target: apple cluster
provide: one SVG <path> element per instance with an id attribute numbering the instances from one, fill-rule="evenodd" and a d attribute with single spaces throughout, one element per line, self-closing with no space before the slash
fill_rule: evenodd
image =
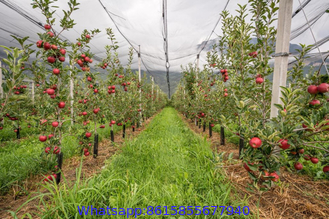
<path id="1" fill-rule="evenodd" d="M 76 61 L 79 66 L 80 66 L 82 71 L 88 71 L 89 73 L 90 69 L 90 68 L 88 64 L 93 62 L 93 60 L 85 54 L 82 54 L 78 57 L 80 58 L 76 60 L 78 61 Z"/>
<path id="2" fill-rule="evenodd" d="M 16 86 L 13 87 L 14 91 L 15 89 L 14 94 L 17 95 L 24 93 L 24 89 L 28 88 L 27 87 L 26 85 L 21 85 L 16 87 Z"/>
<path id="3" fill-rule="evenodd" d="M 325 83 L 321 83 L 321 84 L 317 86 L 315 85 L 310 85 L 308 88 L 308 93 L 312 94 L 313 96 L 314 94 L 314 98 L 309 104 L 313 106 L 318 106 L 322 103 L 320 101 L 316 99 L 317 94 L 323 94 L 329 91 L 329 84 Z"/>
<path id="4" fill-rule="evenodd" d="M 228 72 L 227 69 L 221 69 L 220 71 L 222 75 L 222 77 L 225 83 L 228 79 L 229 80 Z"/>

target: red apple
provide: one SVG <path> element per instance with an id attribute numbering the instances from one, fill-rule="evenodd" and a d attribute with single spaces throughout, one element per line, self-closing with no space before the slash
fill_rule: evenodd
<path id="1" fill-rule="evenodd" d="M 59 61 L 64 62 L 65 62 L 65 57 L 61 56 L 59 57 Z"/>
<path id="2" fill-rule="evenodd" d="M 88 138 L 91 137 L 92 134 L 88 132 L 84 135 Z"/>
<path id="3" fill-rule="evenodd" d="M 325 173 L 329 172 L 329 166 L 324 166 L 323 169 L 324 174 Z"/>
<path id="4" fill-rule="evenodd" d="M 310 159 L 313 164 L 317 164 L 319 162 L 318 158 L 313 157 Z"/>
<path id="5" fill-rule="evenodd" d="M 45 50 L 47 50 L 51 49 L 51 44 L 47 42 L 45 42 L 43 46 Z"/>
<path id="6" fill-rule="evenodd" d="M 310 85 L 308 88 L 308 93 L 313 94 L 317 94 L 318 93 L 318 89 L 317 86 L 313 85 Z"/>
<path id="7" fill-rule="evenodd" d="M 52 56 L 51 56 L 47 58 L 47 61 L 50 63 L 55 63 L 56 62 L 56 58 Z"/>
<path id="8" fill-rule="evenodd" d="M 89 156 L 90 154 L 88 151 L 84 153 L 85 156 Z"/>
<path id="9" fill-rule="evenodd" d="M 57 46 L 53 44 L 52 46 L 51 44 L 51 49 L 56 50 L 59 48 Z"/>
<path id="10" fill-rule="evenodd" d="M 52 123 L 53 128 L 54 127 L 58 127 L 59 123 L 60 122 L 55 121 L 53 122 Z"/>
<path id="11" fill-rule="evenodd" d="M 303 154 L 304 153 L 304 149 L 299 149 L 298 152 L 299 154 Z"/>
<path id="12" fill-rule="evenodd" d="M 55 146 L 53 152 L 53 154 L 59 154 L 60 152 L 60 148 L 57 146 Z"/>
<path id="13" fill-rule="evenodd" d="M 59 108 L 64 108 L 65 106 L 65 102 L 60 102 L 58 105 Z"/>
<path id="14" fill-rule="evenodd" d="M 51 148 L 50 147 L 46 147 L 45 149 L 45 153 L 49 154 L 48 153 L 50 152 Z"/>
<path id="15" fill-rule="evenodd" d="M 47 89 L 47 91 L 46 91 L 48 95 L 54 95 L 55 91 L 54 89 Z"/>
<path id="16" fill-rule="evenodd" d="M 320 101 L 315 99 L 316 100 L 312 100 L 309 104 L 315 106 L 317 106 L 321 104 Z"/>
<path id="17" fill-rule="evenodd" d="M 294 164 L 295 169 L 297 170 L 301 170 L 303 167 L 303 165 L 301 163 L 297 162 Z"/>
<path id="18" fill-rule="evenodd" d="M 47 136 L 39 136 L 39 140 L 42 142 L 45 142 L 47 140 Z"/>
<path id="19" fill-rule="evenodd" d="M 56 68 L 54 69 L 53 70 L 53 74 L 57 75 L 60 74 L 60 70 Z"/>
<path id="20" fill-rule="evenodd" d="M 275 178 L 270 179 L 274 182 L 277 182 L 279 179 L 279 175 L 275 172 L 271 173 L 268 175 Z"/>
<path id="21" fill-rule="evenodd" d="M 47 33 L 50 37 L 54 37 L 54 34 L 51 32 L 47 32 Z"/>
<path id="22" fill-rule="evenodd" d="M 283 149 L 284 150 L 288 149 L 290 146 L 290 144 L 288 144 L 288 140 L 286 139 L 280 139 L 279 142 L 279 147 Z"/>
<path id="23" fill-rule="evenodd" d="M 66 50 L 62 48 L 58 51 L 63 55 L 67 54 L 66 53 Z"/>
<path id="24" fill-rule="evenodd" d="M 50 30 L 51 29 L 51 25 L 47 24 L 45 24 L 44 27 L 46 30 Z"/>
<path id="25" fill-rule="evenodd" d="M 43 42 L 44 41 L 40 40 L 39 41 L 38 40 L 36 44 L 38 48 L 42 48 Z"/>
<path id="26" fill-rule="evenodd" d="M 254 137 L 249 141 L 249 145 L 253 148 L 259 148 L 260 147 L 262 143 L 261 139 L 257 138 L 259 137 Z"/>
<path id="27" fill-rule="evenodd" d="M 325 93 L 329 91 L 329 85 L 326 83 L 322 83 L 317 87 L 317 91 L 320 93 Z"/>
<path id="28" fill-rule="evenodd" d="M 258 84 L 262 84 L 264 81 L 264 79 L 260 77 L 256 78 L 256 83 Z"/>
<path id="29" fill-rule="evenodd" d="M 88 39 L 90 39 L 91 38 L 89 34 L 88 33 L 85 37 Z"/>

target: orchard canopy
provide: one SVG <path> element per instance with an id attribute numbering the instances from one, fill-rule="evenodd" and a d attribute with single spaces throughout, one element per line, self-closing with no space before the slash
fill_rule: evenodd
<path id="1" fill-rule="evenodd" d="M 223 0 L 214 1 L 210 0 L 201 1 L 195 0 L 156 1 L 146 0 L 115 0 L 111 1 L 99 0 L 95 1 L 79 0 L 79 9 L 72 14 L 72 18 L 76 24 L 71 30 L 62 32 L 61 37 L 71 42 L 76 42 L 77 36 L 85 29 L 89 30 L 97 28 L 101 31 L 90 44 L 91 52 L 95 55 L 92 67 L 100 62 L 106 54 L 105 45 L 109 44 L 105 28 L 112 28 L 119 46 L 118 52 L 120 60 L 123 65 L 127 64 L 129 47 L 133 47 L 135 51 L 132 69 L 138 69 L 138 62 L 137 57 L 139 46 L 142 59 L 142 69 L 146 74 L 154 76 L 156 83 L 160 85 L 163 91 L 168 92 L 166 73 L 166 66 L 170 64 L 169 73 L 169 80 L 172 95 L 181 76 L 181 66 L 186 66 L 190 63 L 196 64 L 198 54 L 200 54 L 200 68 L 203 69 L 203 65 L 207 63 L 207 52 L 211 51 L 213 45 L 223 36 L 222 29 L 221 12 L 226 10 L 233 16 L 237 15 L 238 4 L 243 5 L 247 4 L 247 10 L 251 9 L 251 1 L 248 5 L 248 0 L 241 0 L 237 1 Z M 329 48 L 328 24 L 329 14 L 329 2 L 325 0 L 293 0 L 293 10 L 290 43 L 290 54 L 289 61 L 293 62 L 293 56 L 300 47 L 298 44 L 313 45 L 308 54 L 307 65 L 314 66 L 319 66 L 328 52 Z M 40 9 L 33 9 L 31 5 L 32 1 L 8 0 L 0 0 L 0 45 L 13 46 L 18 46 L 17 42 L 12 39 L 11 35 L 22 37 L 29 36 L 28 43 L 35 43 L 38 39 L 37 33 L 43 32 L 46 22 Z M 59 18 L 63 16 L 62 10 L 68 9 L 67 1 L 57 1 L 54 5 L 58 6 L 60 10 L 56 10 L 53 16 L 56 20 L 53 26 L 54 31 L 60 31 Z M 251 43 L 257 42 L 257 36 L 251 31 Z M 249 22 L 253 13 L 246 13 L 245 21 Z M 273 2 L 278 3 L 278 1 L 264 1 L 269 5 Z M 277 22 L 275 21 L 268 26 L 277 26 Z M 5 56 L 4 52 L 0 49 L 0 57 Z M 167 51 L 165 42 L 169 43 Z M 165 19 L 162 15 L 166 13 Z M 326 71 L 323 67 L 322 73 Z"/>

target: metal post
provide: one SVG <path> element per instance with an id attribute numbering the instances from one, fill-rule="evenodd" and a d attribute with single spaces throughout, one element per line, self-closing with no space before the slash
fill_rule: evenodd
<path id="1" fill-rule="evenodd" d="M 2 80 L 2 67 L 1 69 L 2 65 L 2 63 L 0 60 L 0 98 L 3 98 L 4 97 L 2 85 L 3 81 Z"/>
<path id="2" fill-rule="evenodd" d="M 94 147 L 93 156 L 95 159 L 98 155 L 98 134 L 95 134 L 94 137 Z"/>
<path id="3" fill-rule="evenodd" d="M 225 145 L 225 136 L 224 127 L 221 126 L 220 131 L 220 143 L 221 145 Z"/>
<path id="4" fill-rule="evenodd" d="M 70 81 L 70 94 L 71 102 L 70 100 L 71 110 L 71 124 L 73 127 L 74 121 L 74 111 L 73 107 L 74 101 L 74 80 L 72 76 L 73 66 L 74 65 L 71 65 L 70 78 L 71 76 Z"/>
<path id="5" fill-rule="evenodd" d="M 278 116 L 278 110 L 274 104 L 281 104 L 281 90 L 280 86 L 286 86 L 287 74 L 288 62 L 289 48 L 290 44 L 291 26 L 291 21 L 293 4 L 293 0 L 281 0 L 279 4 L 279 9 L 278 24 L 276 44 L 276 52 L 274 68 L 274 72 L 272 92 L 271 109 L 271 118 Z"/>
<path id="6" fill-rule="evenodd" d="M 31 86 L 32 100 L 33 105 L 35 101 L 35 85 L 33 80 Z"/>
<path id="7" fill-rule="evenodd" d="M 139 76 L 139 80 L 140 90 L 139 88 L 140 96 L 140 109 L 142 109 L 142 102 L 141 104 L 142 100 L 141 81 L 141 57 L 140 48 L 140 44 L 139 46 L 138 61 Z M 140 118 L 139 122 L 141 126 L 142 120 L 141 122 L 142 117 L 142 113 L 140 110 Z"/>

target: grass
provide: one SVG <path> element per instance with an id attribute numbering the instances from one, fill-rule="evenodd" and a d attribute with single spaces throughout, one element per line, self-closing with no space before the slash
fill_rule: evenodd
<path id="1" fill-rule="evenodd" d="M 5 194 L 13 184 L 18 185 L 24 180 L 32 175 L 45 174 L 53 169 L 56 164 L 54 159 L 52 160 L 46 157 L 44 151 L 44 145 L 38 139 L 38 135 L 32 133 L 31 136 L 20 140 L 20 141 L 7 141 L 4 146 L 0 147 L 0 194 Z M 62 146 L 62 151 L 64 155 L 64 159 L 66 159 L 79 154 L 79 146 L 77 138 L 71 135 L 67 134 L 63 137 Z M 110 127 L 107 125 L 105 129 L 98 129 L 99 137 L 99 142 L 104 138 L 110 138 Z M 119 132 L 123 127 L 114 126 L 114 133 Z"/>
<path id="2" fill-rule="evenodd" d="M 40 208 L 42 218 L 87 218 L 91 216 L 80 216 L 77 206 L 92 206 L 98 208 L 138 208 L 145 209 L 149 206 L 167 206 L 169 215 L 175 212 L 171 210 L 171 206 L 177 206 L 178 212 L 176 216 L 141 216 L 137 218 L 223 218 L 242 218 L 250 216 L 237 215 L 228 216 L 226 210 L 221 217 L 219 208 L 214 217 L 212 207 L 209 216 L 202 215 L 196 216 L 195 206 L 200 206 L 201 210 L 205 206 L 231 206 L 235 209 L 239 206 L 245 207 L 247 203 L 231 193 L 231 186 L 223 176 L 215 172 L 215 161 L 209 143 L 194 134 L 183 122 L 173 108 L 166 108 L 152 120 L 147 129 L 143 132 L 134 141 L 127 141 L 120 154 L 113 157 L 101 174 L 84 180 L 80 182 L 80 171 L 72 188 L 68 188 L 63 184 L 59 186 L 52 184 L 45 185 L 48 191 L 46 194 L 40 194 L 41 203 Z M 191 206 L 194 211 L 193 215 L 183 215 L 192 211 L 180 211 L 183 216 L 179 215 L 179 206 Z M 114 218 L 127 218 L 127 216 L 118 216 Z M 50 198 L 49 202 L 44 201 L 45 197 Z M 110 218 L 106 214 L 103 218 Z M 161 209 L 163 215 L 165 208 Z M 146 209 L 143 213 L 147 213 Z"/>

